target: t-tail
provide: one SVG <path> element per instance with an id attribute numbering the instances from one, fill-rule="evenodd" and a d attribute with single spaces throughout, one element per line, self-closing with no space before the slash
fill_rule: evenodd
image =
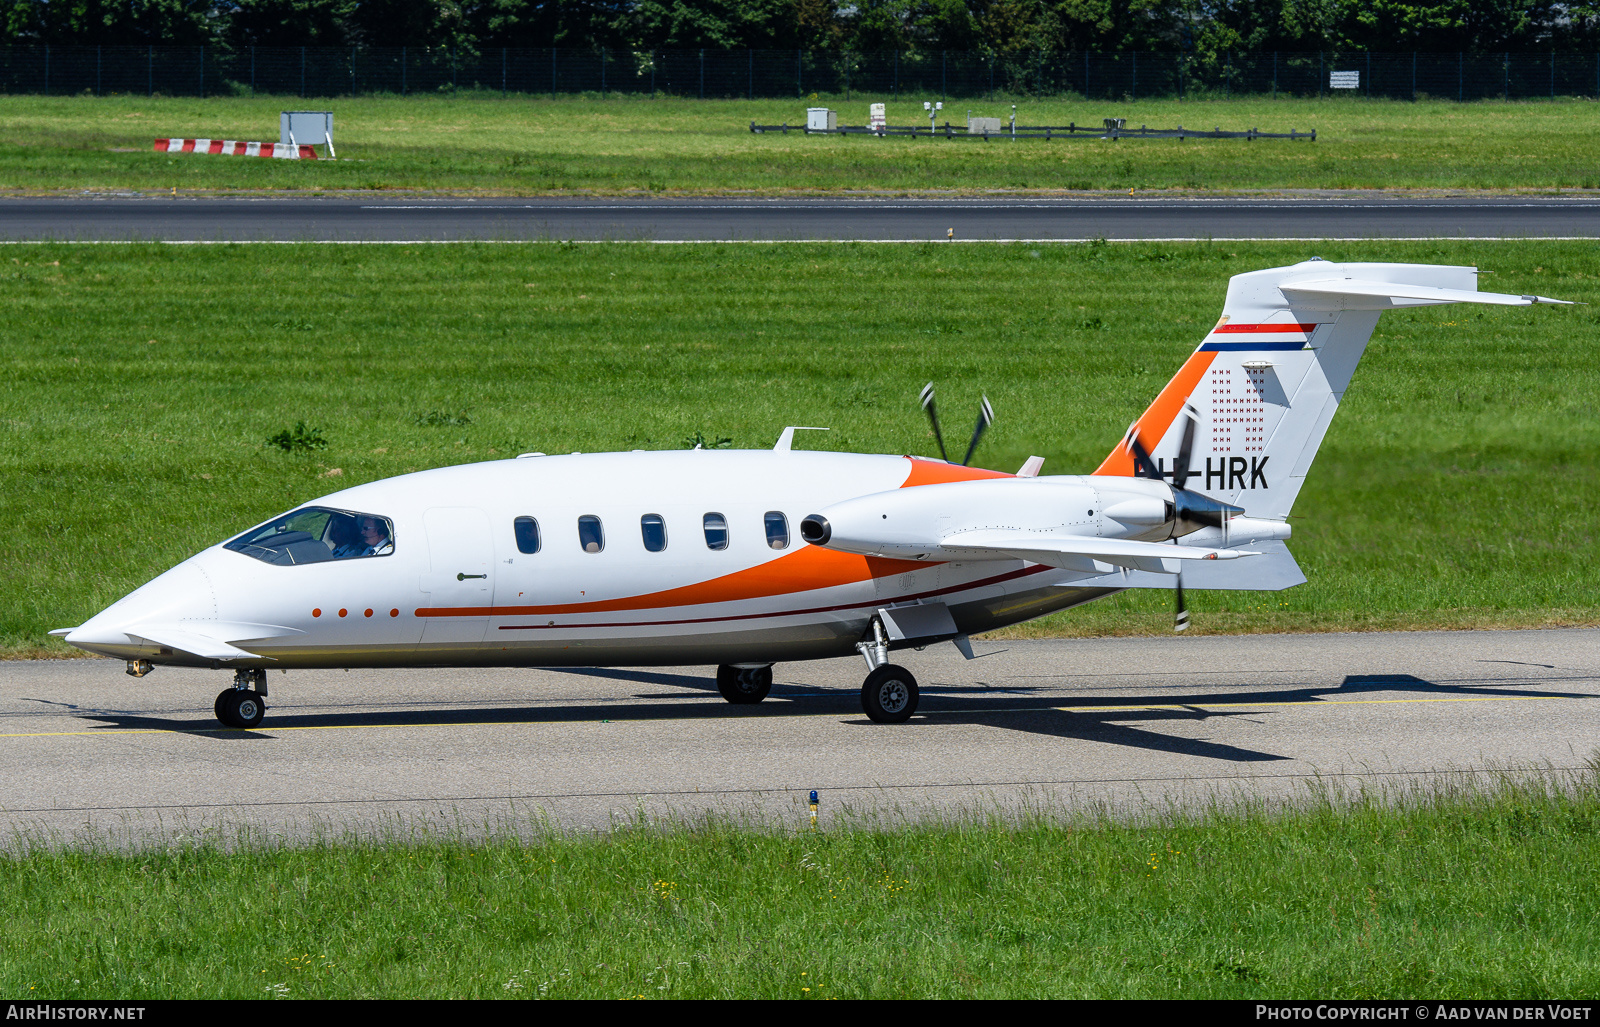
<path id="1" fill-rule="evenodd" d="M 1569 302 L 1554 299 L 1478 292 L 1476 268 L 1392 263 L 1333 263 L 1314 258 L 1299 264 L 1233 276 L 1220 320 L 1095 473 L 1099 475 L 1134 476 L 1142 471 L 1243 509 L 1248 517 L 1280 521 L 1288 515 L 1383 310 L 1461 302 L 1511 306 Z M 1186 469 L 1179 467 L 1185 429 L 1193 422 L 1194 441 Z M 1136 468 L 1140 449 L 1146 451 L 1155 469 Z M 1187 479 L 1172 482 L 1175 466 Z"/>

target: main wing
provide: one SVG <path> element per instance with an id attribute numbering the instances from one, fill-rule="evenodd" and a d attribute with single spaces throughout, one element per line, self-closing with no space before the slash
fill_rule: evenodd
<path id="1" fill-rule="evenodd" d="M 1176 574 L 1184 561 L 1207 560 L 1231 560 L 1260 554 L 1254 551 L 1205 548 L 1175 544 L 1068 535 L 1050 535 L 1001 529 L 960 532 L 941 539 L 938 549 L 951 560 L 1023 560 L 1074 570 L 1093 570 L 1092 563 L 1096 561 L 1136 570 Z"/>

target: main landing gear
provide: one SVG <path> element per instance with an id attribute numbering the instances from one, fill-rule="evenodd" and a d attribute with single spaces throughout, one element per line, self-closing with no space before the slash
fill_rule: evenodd
<path id="1" fill-rule="evenodd" d="M 264 668 L 236 670 L 233 686 L 218 695 L 214 705 L 214 711 L 219 721 L 227 727 L 250 729 L 259 726 L 267 709 L 265 701 L 267 695 L 266 672 Z"/>
<path id="2" fill-rule="evenodd" d="M 864 711 L 871 720 L 878 723 L 902 723 L 908 720 L 916 710 L 919 698 L 918 685 L 913 675 L 903 667 L 891 664 L 883 664 L 868 674 L 862 687 L 861 700 Z"/>
<path id="3" fill-rule="evenodd" d="M 869 671 L 861 689 L 861 701 L 864 712 L 873 721 L 879 723 L 905 723 L 915 713 L 920 698 L 916 678 L 905 668 L 888 662 L 889 642 L 881 621 L 875 618 L 872 623 L 872 639 L 857 644 L 857 648 L 865 660 Z M 756 666 L 720 665 L 717 670 L 717 685 L 720 693 L 730 704 L 743 705 L 759 703 L 768 695 L 772 684 L 772 665 Z"/>
<path id="4" fill-rule="evenodd" d="M 739 705 L 759 703 L 768 695 L 772 684 L 772 665 L 758 667 L 722 665 L 717 668 L 717 684 L 719 692 L 729 703 Z"/>
<path id="5" fill-rule="evenodd" d="M 888 663 L 889 649 L 888 640 L 881 621 L 874 617 L 872 622 L 873 640 L 858 642 L 857 647 L 867 664 L 869 671 L 862 687 L 861 699 L 864 712 L 873 721 L 879 723 L 903 723 L 910 719 L 917 707 L 919 699 L 918 685 L 913 675 L 906 668 Z"/>

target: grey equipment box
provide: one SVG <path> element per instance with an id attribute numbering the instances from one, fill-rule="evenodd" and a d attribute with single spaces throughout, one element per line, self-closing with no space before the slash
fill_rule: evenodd
<path id="1" fill-rule="evenodd" d="M 968 117 L 968 134 L 1000 135 L 1002 131 L 1002 119 L 986 117 Z"/>
<path id="2" fill-rule="evenodd" d="M 298 145 L 327 145 L 330 158 L 334 156 L 332 138 L 333 112 L 319 111 L 282 111 L 280 115 L 280 143 Z"/>
<path id="3" fill-rule="evenodd" d="M 807 131 L 837 131 L 837 112 L 827 108 L 807 108 Z"/>

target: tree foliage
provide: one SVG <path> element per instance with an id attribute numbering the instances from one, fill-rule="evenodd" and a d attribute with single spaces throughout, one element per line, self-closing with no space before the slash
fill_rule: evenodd
<path id="1" fill-rule="evenodd" d="M 1546 0 L 1442 0 L 1412 3 L 1397 0 L 576 0 L 0 0 L 6 42 L 98 45 L 139 44 L 243 46 L 412 46 L 614 48 L 726 48 L 852 50 L 965 50 L 1003 54 L 1027 51 L 1183 50 L 1207 57 L 1238 50 L 1510 51 L 1586 51 L 1600 46 L 1600 3 L 1557 3 Z"/>

